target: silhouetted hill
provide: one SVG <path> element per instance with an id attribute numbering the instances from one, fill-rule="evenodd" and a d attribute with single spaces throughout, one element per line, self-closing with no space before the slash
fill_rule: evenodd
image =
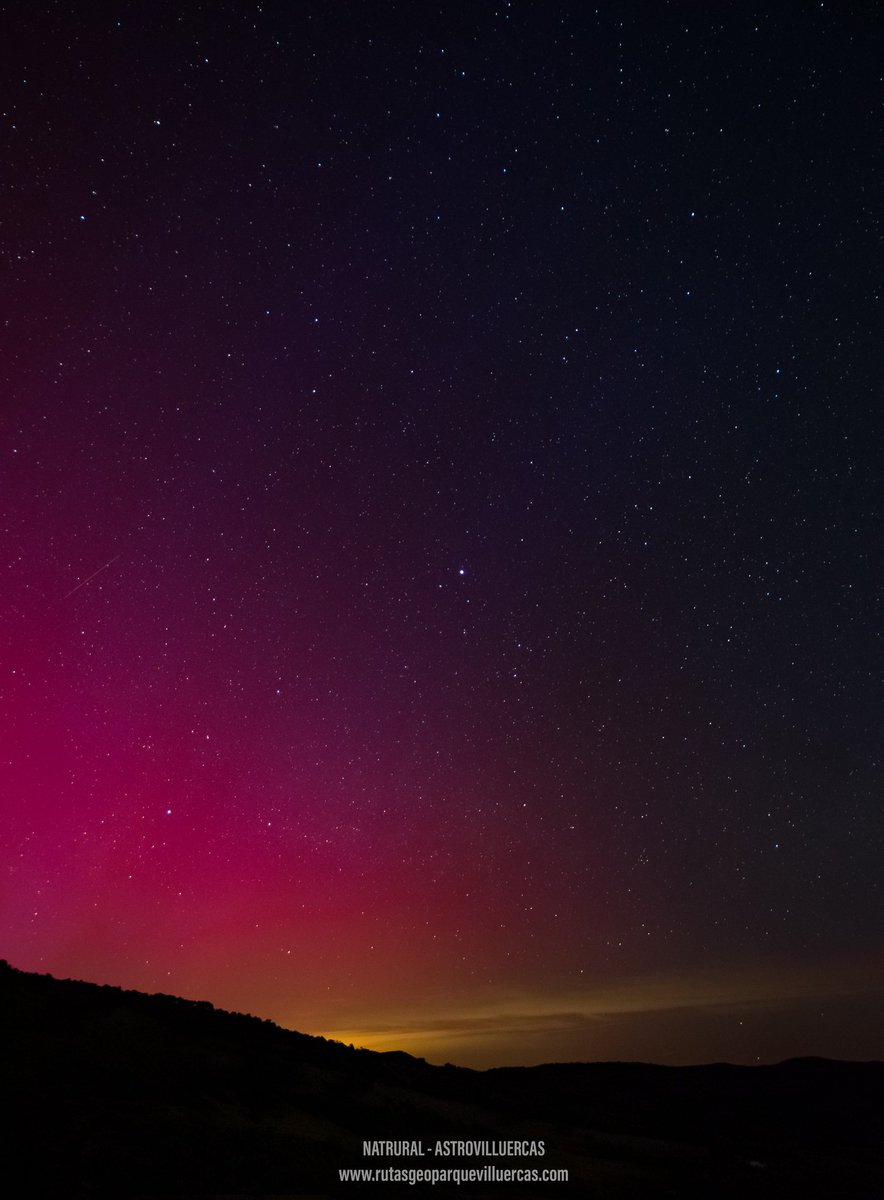
<path id="1" fill-rule="evenodd" d="M 806 1197 L 881 1199 L 884 1191 L 884 1064 L 802 1059 L 767 1067 L 714 1066 L 674 1068 L 629 1063 L 567 1064 L 479 1071 L 431 1065 L 402 1053 L 379 1054 L 284 1030 L 256 1018 L 216 1010 L 210 1005 L 19 972 L 4 963 L 0 969 L 4 1091 L 13 1111 L 2 1141 L 4 1194 L 17 1197 L 243 1197 L 308 1198 L 429 1194 L 437 1198 L 520 1197 L 685 1198 Z M 339 1168 L 480 1167 L 491 1161 L 499 1167 L 569 1170 L 569 1183 L 475 1182 L 458 1186 L 339 1182 Z M 363 1140 L 435 1141 L 544 1141 L 544 1157 L 363 1157 Z"/>

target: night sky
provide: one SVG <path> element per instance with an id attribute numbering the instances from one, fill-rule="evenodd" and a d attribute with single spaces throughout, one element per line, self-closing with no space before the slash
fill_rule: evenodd
<path id="1" fill-rule="evenodd" d="M 767 1062 L 798 1054 L 884 1058 L 880 636 L 882 76 L 884 17 L 872 4 L 413 2 L 140 4 L 3 5 L 0 392 L 0 763 L 3 957 L 23 969 L 193 997 L 362 1045 L 477 1066 L 562 1059 Z"/>

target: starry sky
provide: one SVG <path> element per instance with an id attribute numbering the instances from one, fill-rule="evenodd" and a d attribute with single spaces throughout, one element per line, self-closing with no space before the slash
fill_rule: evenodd
<path id="1" fill-rule="evenodd" d="M 35 4 L 6 6 L 2 51 L 2 324 L 0 328 L 0 741 L 2 954 L 18 968 L 200 998 L 344 1041 L 478 1066 L 562 1059 L 759 1062 L 800 1054 L 884 1058 L 882 932 L 878 552 L 881 542 L 881 13 L 875 4 L 530 3 L 522 1 Z"/>

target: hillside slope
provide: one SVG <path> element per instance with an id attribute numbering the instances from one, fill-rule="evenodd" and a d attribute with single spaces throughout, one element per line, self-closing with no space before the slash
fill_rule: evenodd
<path id="1" fill-rule="evenodd" d="M 18 1196 L 235 1197 L 318 1197 L 425 1193 L 437 1197 L 675 1197 L 884 1197 L 884 1064 L 797 1060 L 776 1066 L 671 1068 L 629 1063 L 566 1064 L 476 1072 L 452 1067 L 435 1067 L 404 1054 L 376 1054 L 282 1029 L 258 1018 L 223 1012 L 210 1005 L 19 972 L 3 963 L 0 973 L 4 1089 L 14 1112 L 0 1151 L 9 1194 Z M 502 1167 L 567 1168 L 569 1183 L 469 1183 L 458 1186 L 339 1182 L 339 1168 L 439 1166 L 481 1167 L 488 1161 Z M 444 1159 L 365 1158 L 362 1141 L 390 1139 L 433 1145 L 437 1140 L 544 1141 L 543 1159 L 480 1156 Z"/>

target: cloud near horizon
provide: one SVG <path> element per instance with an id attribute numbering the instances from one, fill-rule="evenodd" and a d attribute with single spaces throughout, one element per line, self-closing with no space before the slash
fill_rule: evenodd
<path id="1" fill-rule="evenodd" d="M 646 979 L 579 992 L 565 988 L 556 993 L 500 995 L 466 1011 L 441 1009 L 418 1018 L 405 1011 L 387 1013 L 342 1026 L 318 1030 L 324 1036 L 377 1051 L 402 1050 L 436 1061 L 450 1060 L 468 1066 L 518 1065 L 576 1057 L 567 1050 L 579 1045 L 583 1060 L 622 1058 L 684 1063 L 726 1059 L 739 1062 L 774 1061 L 790 1056 L 789 1030 L 794 1030 L 795 1054 L 805 1054 L 809 1032 L 814 1053 L 832 1057 L 868 1057 L 851 1049 L 851 1028 L 881 1006 L 883 989 L 881 977 L 866 964 L 851 963 L 829 976 L 796 967 L 788 970 L 758 966 L 740 971 L 708 971 Z M 786 1054 L 774 1048 L 785 1037 Z M 763 1032 L 776 1028 L 778 1041 Z M 877 1053 L 884 1056 L 884 1041 Z"/>

